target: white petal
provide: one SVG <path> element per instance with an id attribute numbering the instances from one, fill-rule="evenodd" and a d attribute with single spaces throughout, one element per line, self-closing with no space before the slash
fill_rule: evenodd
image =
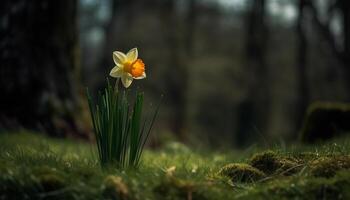
<path id="1" fill-rule="evenodd" d="M 126 55 L 122 52 L 118 51 L 114 51 L 113 54 L 113 59 L 116 65 L 120 64 L 119 65 L 124 63 L 126 60 Z"/>
<path id="2" fill-rule="evenodd" d="M 142 79 L 146 78 L 146 73 L 144 71 L 143 74 L 141 76 L 134 78 L 137 79 Z"/>
<path id="3" fill-rule="evenodd" d="M 138 57 L 138 52 L 137 48 L 134 48 L 132 49 L 128 52 L 126 56 L 128 61 L 131 62 L 137 61 L 136 60 Z"/>
<path id="4" fill-rule="evenodd" d="M 110 72 L 110 76 L 117 78 L 121 77 L 123 73 L 124 72 L 122 67 L 115 66 Z"/>
<path id="5" fill-rule="evenodd" d="M 122 68 L 124 67 L 124 64 L 120 63 L 116 63 L 116 66 Z"/>
<path id="6" fill-rule="evenodd" d="M 121 77 L 121 81 L 125 88 L 128 88 L 131 84 L 133 80 L 132 75 L 128 73 L 123 73 L 123 75 Z"/>

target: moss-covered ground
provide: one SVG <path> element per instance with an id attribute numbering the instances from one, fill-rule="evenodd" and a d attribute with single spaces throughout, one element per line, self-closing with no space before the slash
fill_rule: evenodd
<path id="1" fill-rule="evenodd" d="M 0 134 L 0 199 L 138 199 L 142 200 L 151 199 L 202 199 L 297 199 L 350 199 L 350 138 L 343 138 L 312 146 L 295 145 L 289 147 L 251 148 L 245 151 L 227 151 L 223 152 L 203 151 L 195 151 L 178 143 L 170 143 L 161 149 L 153 150 L 146 150 L 139 169 L 118 170 L 112 167 L 102 170 L 98 164 L 94 145 L 66 139 L 54 139 L 38 134 L 23 132 L 17 133 L 6 133 Z"/>

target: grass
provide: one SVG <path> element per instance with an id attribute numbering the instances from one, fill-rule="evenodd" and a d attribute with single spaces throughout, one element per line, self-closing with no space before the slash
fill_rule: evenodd
<path id="1" fill-rule="evenodd" d="M 19 133 L 8 133 L 0 134 L 0 199 L 143 199 L 263 199 L 350 199 L 350 193 L 350 144 L 350 138 L 343 138 L 320 145 L 314 146 L 304 146 L 300 145 L 292 146 L 282 149 L 277 147 L 271 148 L 257 148 L 242 152 L 238 151 L 217 152 L 211 151 L 194 151 L 179 143 L 170 143 L 160 150 L 145 150 L 139 169 L 121 170 L 113 167 L 102 170 L 99 164 L 98 157 L 95 147 L 91 144 L 65 139 L 53 139 L 37 133 L 30 133 L 23 131 Z M 248 172 L 252 169 L 261 171 L 265 176 L 252 179 L 245 177 L 251 177 Z M 234 173 L 227 171 L 231 168 L 235 169 Z M 226 173 L 221 173 L 224 169 Z"/>
<path id="2" fill-rule="evenodd" d="M 106 167 L 108 165 L 112 165 L 119 168 L 126 168 L 130 167 L 137 168 L 139 165 L 143 150 L 145 144 L 151 131 L 155 118 L 158 112 L 158 107 L 151 121 L 143 120 L 142 118 L 143 100 L 144 94 L 137 91 L 133 107 L 131 105 L 128 92 L 124 90 L 122 91 L 118 89 L 118 80 L 114 88 L 107 79 L 107 86 L 103 92 L 99 92 L 96 104 L 87 90 L 87 98 L 89 105 L 97 146 L 100 163 L 102 167 Z"/>

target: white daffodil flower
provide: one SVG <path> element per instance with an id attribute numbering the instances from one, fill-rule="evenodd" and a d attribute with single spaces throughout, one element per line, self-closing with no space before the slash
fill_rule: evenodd
<path id="1" fill-rule="evenodd" d="M 118 51 L 114 51 L 113 54 L 113 58 L 114 62 L 116 65 L 110 72 L 110 76 L 117 78 L 121 78 L 121 81 L 125 88 L 128 88 L 131 84 L 134 78 L 135 79 L 141 79 L 146 78 L 145 67 L 145 65 L 141 59 L 138 59 L 138 52 L 137 48 L 132 48 L 126 55 L 122 52 Z"/>

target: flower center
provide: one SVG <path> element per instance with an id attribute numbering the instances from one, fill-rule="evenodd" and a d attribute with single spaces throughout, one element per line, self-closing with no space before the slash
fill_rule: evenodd
<path id="1" fill-rule="evenodd" d="M 133 62 L 134 63 L 128 62 L 124 63 L 124 71 L 129 73 L 134 77 L 136 78 L 142 76 L 145 71 L 145 65 L 141 59 L 137 59 L 137 60 Z"/>

